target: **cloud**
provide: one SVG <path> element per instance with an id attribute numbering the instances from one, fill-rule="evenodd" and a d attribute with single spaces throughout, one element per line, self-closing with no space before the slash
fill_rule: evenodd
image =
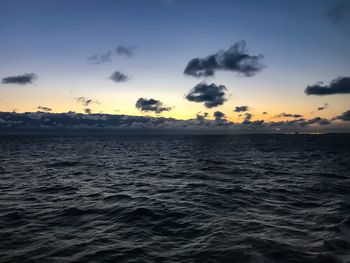
<path id="1" fill-rule="evenodd" d="M 344 112 L 340 115 L 332 119 L 335 120 L 350 121 L 350 110 L 349 110 L 345 112 Z"/>
<path id="2" fill-rule="evenodd" d="M 120 55 L 123 55 L 128 57 L 132 57 L 133 55 L 133 48 L 124 46 L 118 46 L 116 49 L 116 53 Z"/>
<path id="3" fill-rule="evenodd" d="M 253 127 L 256 126 L 254 127 L 258 126 L 261 126 L 265 124 L 265 121 L 263 120 L 259 120 L 251 121 L 251 120 L 254 115 L 250 113 L 246 112 L 244 115 L 244 118 L 241 124 L 245 126 L 249 125 Z"/>
<path id="4" fill-rule="evenodd" d="M 32 73 L 29 73 L 21 75 L 7 77 L 3 78 L 2 81 L 3 84 L 17 84 L 22 85 L 31 84 L 38 78 L 36 74 Z"/>
<path id="5" fill-rule="evenodd" d="M 330 106 L 329 105 L 328 103 L 324 103 L 324 105 L 319 107 L 318 106 L 318 111 L 321 111 L 326 109 Z"/>
<path id="6" fill-rule="evenodd" d="M 306 121 L 301 125 L 308 124 L 306 125 L 316 124 L 323 125 L 327 125 L 331 123 L 330 121 L 324 118 L 318 117 L 314 117 L 316 118 L 310 119 Z"/>
<path id="7" fill-rule="evenodd" d="M 129 80 L 129 77 L 121 72 L 119 71 L 115 71 L 110 77 L 110 79 L 117 83 L 121 82 L 125 82 Z"/>
<path id="8" fill-rule="evenodd" d="M 283 112 L 283 113 L 276 115 L 275 118 L 280 118 L 284 117 L 289 118 L 299 118 L 303 117 L 303 115 L 297 114 L 292 114 Z"/>
<path id="9" fill-rule="evenodd" d="M 171 118 L 160 117 L 119 115 L 96 113 L 90 113 L 89 108 L 85 108 L 86 114 L 73 112 L 60 113 L 42 112 L 28 112 L 24 113 L 0 112 L 0 132 L 9 129 L 18 129 L 22 130 L 47 128 L 51 130 L 58 129 L 111 129 L 124 130 L 129 134 L 130 129 L 137 130 L 143 134 L 149 130 L 154 130 L 158 133 L 163 131 L 174 132 L 183 132 L 192 131 L 200 133 L 202 132 L 227 133 L 242 133 L 251 132 L 258 133 L 285 132 L 332 131 L 338 127 L 344 131 L 350 131 L 350 126 L 345 123 L 332 123 L 331 125 L 329 120 L 318 117 L 309 120 L 305 119 L 294 119 L 290 121 L 266 122 L 262 120 L 245 120 L 241 123 L 230 122 L 225 119 L 214 119 L 214 120 L 197 117 L 192 119 L 182 120 Z M 350 110 L 340 116 L 341 118 L 350 121 Z M 203 117 L 208 114 L 197 114 Z M 330 124 L 330 126 L 325 125 Z"/>
<path id="10" fill-rule="evenodd" d="M 93 64 L 97 65 L 100 64 L 104 63 L 109 62 L 112 60 L 112 53 L 111 51 L 107 51 L 107 52 L 100 54 L 96 54 L 91 56 L 86 59 Z"/>
<path id="11" fill-rule="evenodd" d="M 89 108 L 85 108 L 84 111 L 86 114 L 92 114 L 92 110 Z"/>
<path id="12" fill-rule="evenodd" d="M 323 82 L 319 82 L 313 85 L 308 85 L 304 92 L 308 95 L 320 95 L 318 96 L 337 94 L 346 94 L 350 93 L 350 77 L 339 77 L 331 81 L 329 85 L 324 85 Z"/>
<path id="13" fill-rule="evenodd" d="M 226 100 L 225 95 L 226 87 L 223 85 L 217 85 L 213 83 L 209 85 L 204 82 L 201 82 L 194 87 L 190 91 L 186 96 L 186 99 L 190 101 L 197 102 L 204 102 L 204 106 L 207 108 L 212 108 L 223 104 Z"/>
<path id="14" fill-rule="evenodd" d="M 244 125 L 259 126 L 263 125 L 265 123 L 264 120 L 261 120 L 251 121 L 247 119 L 246 119 L 241 123 Z"/>
<path id="15" fill-rule="evenodd" d="M 214 54 L 208 56 L 204 58 L 195 58 L 191 59 L 184 70 L 184 74 L 189 75 L 196 77 L 203 77 L 214 76 L 215 71 L 220 70 L 233 71 L 242 74 L 246 76 L 253 76 L 263 68 L 262 64 L 260 62 L 264 57 L 261 55 L 254 56 L 247 53 L 245 41 L 239 41 L 232 46 L 226 51 L 221 50 Z"/>
<path id="16" fill-rule="evenodd" d="M 154 111 L 156 113 L 160 113 L 164 111 L 169 111 L 173 108 L 164 106 L 164 105 L 161 101 L 157 100 L 150 98 L 152 99 L 139 98 L 136 103 L 135 106 L 135 107 L 141 111 L 146 111 L 146 112 L 150 111 Z"/>
<path id="17" fill-rule="evenodd" d="M 342 1 L 332 6 L 332 8 L 327 12 L 326 17 L 330 20 L 335 24 L 338 24 L 350 17 L 350 5 L 348 1 Z"/>
<path id="18" fill-rule="evenodd" d="M 196 116 L 196 119 L 199 120 L 203 120 L 207 117 L 208 117 L 209 114 L 206 112 L 203 113 L 199 112 L 198 112 Z"/>
<path id="19" fill-rule="evenodd" d="M 244 112 L 249 110 L 249 107 L 247 106 L 236 106 L 234 110 L 234 112 Z"/>
<path id="20" fill-rule="evenodd" d="M 82 104 L 84 106 L 88 106 L 92 104 L 100 104 L 100 102 L 96 100 L 88 99 L 84 97 L 80 97 L 76 98 L 76 100 L 77 102 Z"/>
<path id="21" fill-rule="evenodd" d="M 214 118 L 218 120 L 225 118 L 225 114 L 224 113 L 219 111 L 215 111 L 213 115 Z"/>
<path id="22" fill-rule="evenodd" d="M 250 120 L 253 116 L 253 115 L 249 113 L 245 113 L 244 116 L 245 121 L 246 120 Z"/>
<path id="23" fill-rule="evenodd" d="M 52 108 L 47 107 L 43 106 L 39 106 L 36 108 L 40 111 L 43 111 L 47 112 L 52 111 Z"/>

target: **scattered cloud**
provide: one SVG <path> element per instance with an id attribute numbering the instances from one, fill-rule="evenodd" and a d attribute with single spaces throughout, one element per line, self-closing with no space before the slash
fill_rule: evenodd
<path id="1" fill-rule="evenodd" d="M 251 113 L 246 112 L 243 117 L 243 119 L 242 124 L 245 125 L 253 123 L 251 121 L 251 120 L 253 116 Z"/>
<path id="2" fill-rule="evenodd" d="M 346 121 L 350 121 L 350 110 L 343 112 L 342 114 L 338 116 L 333 118 L 333 120 L 339 120 Z"/>
<path id="3" fill-rule="evenodd" d="M 196 116 L 196 119 L 199 120 L 203 120 L 207 118 L 209 114 L 206 112 L 203 113 L 199 112 L 198 112 Z"/>
<path id="4" fill-rule="evenodd" d="M 225 114 L 224 113 L 219 111 L 215 111 L 213 115 L 214 118 L 218 120 L 218 119 L 222 119 L 225 118 Z"/>
<path id="5" fill-rule="evenodd" d="M 332 6 L 330 10 L 327 12 L 326 16 L 331 22 L 335 24 L 339 24 L 350 17 L 350 5 L 349 1 L 341 1 L 343 2 L 339 2 Z"/>
<path id="6" fill-rule="evenodd" d="M 80 97 L 76 98 L 76 100 L 77 102 L 82 104 L 84 106 L 88 106 L 92 104 L 99 104 L 101 103 L 97 100 L 88 99 L 84 97 Z"/>
<path id="7" fill-rule="evenodd" d="M 342 94 L 346 94 L 350 93 L 350 77 L 339 77 L 331 81 L 329 85 L 324 85 L 324 83 L 323 82 L 319 82 L 313 85 L 308 85 L 304 92 L 308 95 L 317 95 L 321 96 L 325 95 Z"/>
<path id="8" fill-rule="evenodd" d="M 32 73 L 26 73 L 26 74 L 14 76 L 6 77 L 2 79 L 2 83 L 5 84 L 17 84 L 22 85 L 31 84 L 38 78 L 36 74 Z"/>
<path id="9" fill-rule="evenodd" d="M 135 106 L 135 107 L 141 111 L 146 111 L 144 112 L 152 111 L 156 113 L 160 113 L 164 111 L 169 111 L 173 108 L 164 106 L 164 105 L 161 101 L 157 100 L 150 98 L 152 99 L 139 98 L 136 103 Z"/>
<path id="10" fill-rule="evenodd" d="M 107 52 L 100 54 L 96 54 L 89 57 L 86 59 L 91 63 L 97 65 L 102 64 L 108 62 L 110 62 L 112 59 L 112 51 L 107 51 Z"/>
<path id="11" fill-rule="evenodd" d="M 247 106 L 236 106 L 234 110 L 234 112 L 245 112 L 249 110 L 249 107 Z"/>
<path id="12" fill-rule="evenodd" d="M 36 108 L 40 111 L 48 112 L 52 111 L 52 108 L 47 107 L 43 106 L 39 106 Z"/>
<path id="13" fill-rule="evenodd" d="M 132 57 L 133 55 L 133 48 L 131 47 L 121 46 L 121 45 L 116 48 L 116 53 L 119 55 L 123 55 L 128 57 Z"/>
<path id="14" fill-rule="evenodd" d="M 184 74 L 189 75 L 196 77 L 206 77 L 215 75 L 215 71 L 220 70 L 231 71 L 235 72 L 240 73 L 246 76 L 253 76 L 263 68 L 263 65 L 259 62 L 263 59 L 263 55 L 250 55 L 247 53 L 245 41 L 239 41 L 232 46 L 226 51 L 221 50 L 214 54 L 208 56 L 204 58 L 195 58 L 191 59 L 184 70 Z"/>
<path id="15" fill-rule="evenodd" d="M 190 91 L 186 96 L 186 99 L 190 101 L 197 102 L 204 102 L 204 106 L 207 108 L 212 108 L 221 105 L 226 101 L 225 94 L 226 88 L 224 85 L 208 84 L 204 82 L 201 82 L 194 87 Z"/>
<path id="16" fill-rule="evenodd" d="M 110 79 L 117 83 L 124 82 L 128 81 L 130 78 L 126 75 L 119 71 L 115 71 L 110 77 Z"/>
<path id="17" fill-rule="evenodd" d="M 89 108 L 85 108 L 84 111 L 86 114 L 92 114 L 92 110 Z"/>
<path id="18" fill-rule="evenodd" d="M 289 118 L 299 118 L 303 117 L 303 115 L 297 114 L 293 114 L 282 112 L 284 113 L 281 113 L 275 116 L 275 118 L 284 118 L 282 117 Z"/>
<path id="19" fill-rule="evenodd" d="M 305 124 L 309 125 L 316 124 L 323 125 L 327 125 L 331 123 L 328 119 L 323 118 L 319 117 L 314 117 L 316 118 L 310 119 L 308 120 L 303 123 L 302 125 L 307 125 Z"/>
<path id="20" fill-rule="evenodd" d="M 249 113 L 245 113 L 244 116 L 244 120 L 252 120 L 250 119 L 254 116 L 253 115 Z"/>
<path id="21" fill-rule="evenodd" d="M 330 106 L 329 105 L 328 103 L 324 103 L 323 106 L 318 107 L 318 111 L 321 111 L 326 109 Z"/>

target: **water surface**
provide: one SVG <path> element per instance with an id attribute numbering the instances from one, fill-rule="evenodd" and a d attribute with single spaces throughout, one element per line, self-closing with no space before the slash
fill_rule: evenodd
<path id="1" fill-rule="evenodd" d="M 350 262 L 350 135 L 321 135 L 317 136 L 285 135 L 184 136 L 0 136 L 0 262 Z"/>

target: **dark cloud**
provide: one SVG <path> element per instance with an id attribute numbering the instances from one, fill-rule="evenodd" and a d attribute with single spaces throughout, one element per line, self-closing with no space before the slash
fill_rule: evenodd
<path id="1" fill-rule="evenodd" d="M 332 6 L 332 8 L 327 12 L 326 17 L 330 20 L 335 24 L 338 24 L 342 22 L 350 17 L 350 5 L 349 1 L 341 1 L 343 2 L 339 2 Z"/>
<path id="2" fill-rule="evenodd" d="M 264 124 L 264 120 L 261 120 L 251 121 L 247 119 L 246 119 L 241 123 L 244 125 L 259 126 L 263 125 Z"/>
<path id="3" fill-rule="evenodd" d="M 156 113 L 160 113 L 164 111 L 169 111 L 173 108 L 164 106 L 164 105 L 161 101 L 157 100 L 150 98 L 152 99 L 139 98 L 134 106 L 138 109 L 142 111 L 152 111 Z"/>
<path id="4" fill-rule="evenodd" d="M 225 118 L 225 114 L 224 113 L 219 111 L 215 111 L 213 115 L 214 118 L 217 119 L 221 119 Z"/>
<path id="5" fill-rule="evenodd" d="M 249 113 L 245 113 L 244 116 L 244 120 L 252 120 L 250 119 L 254 116 L 253 115 Z"/>
<path id="6" fill-rule="evenodd" d="M 263 67 L 260 62 L 263 57 L 262 55 L 254 56 L 247 53 L 245 41 L 241 41 L 236 43 L 227 50 L 225 51 L 221 50 L 214 54 L 208 56 L 204 58 L 195 58 L 191 59 L 184 70 L 184 74 L 189 75 L 196 77 L 201 77 L 214 76 L 216 70 L 221 70 L 232 71 L 243 74 L 246 76 L 252 76 L 262 69 Z"/>
<path id="7" fill-rule="evenodd" d="M 76 98 L 76 100 L 77 102 L 82 104 L 84 106 L 88 106 L 92 104 L 100 104 L 100 102 L 96 100 L 88 99 L 84 97 L 80 97 Z"/>
<path id="8" fill-rule="evenodd" d="M 209 114 L 207 112 L 203 112 L 205 113 L 198 112 L 196 116 L 196 119 L 199 120 L 203 120 L 208 117 Z"/>
<path id="9" fill-rule="evenodd" d="M 345 112 L 344 112 L 340 115 L 332 119 L 335 120 L 350 121 L 350 110 L 349 110 Z"/>
<path id="10" fill-rule="evenodd" d="M 97 65 L 100 64 L 104 63 L 109 62 L 112 60 L 112 53 L 111 51 L 107 51 L 107 52 L 100 54 L 96 54 L 91 56 L 86 59 L 93 64 Z"/>
<path id="11" fill-rule="evenodd" d="M 119 83 L 120 82 L 125 82 L 129 80 L 129 77 L 121 72 L 120 71 L 116 71 L 111 75 L 110 79 L 114 81 L 115 82 Z"/>
<path id="12" fill-rule="evenodd" d="M 289 118 L 299 118 L 303 117 L 303 115 L 297 114 L 292 114 L 283 112 L 283 113 L 276 115 L 275 118 L 280 118 L 284 117 Z"/>
<path id="13" fill-rule="evenodd" d="M 234 112 L 244 112 L 249 110 L 249 107 L 247 106 L 236 106 L 234 110 Z"/>
<path id="14" fill-rule="evenodd" d="M 85 108 L 84 111 L 86 114 L 92 114 L 92 110 L 89 108 Z"/>
<path id="15" fill-rule="evenodd" d="M 328 103 L 324 103 L 324 105 L 319 107 L 318 106 L 318 111 L 321 111 L 326 109 L 330 106 L 329 105 Z"/>
<path id="16" fill-rule="evenodd" d="M 246 125 L 259 126 L 264 124 L 264 120 L 260 120 L 252 121 L 250 120 L 252 119 L 254 115 L 250 113 L 246 112 L 243 117 L 244 118 L 241 124 Z"/>
<path id="17" fill-rule="evenodd" d="M 197 102 L 204 102 L 205 107 L 210 108 L 215 107 L 219 105 L 222 105 L 226 100 L 225 95 L 226 87 L 223 85 L 217 85 L 213 83 L 209 85 L 204 82 L 201 82 L 194 87 L 190 91 L 186 96 L 186 99 L 190 101 Z"/>
<path id="18" fill-rule="evenodd" d="M 268 123 L 269 126 L 272 127 L 280 126 L 285 127 L 294 127 L 296 128 L 301 127 L 305 127 L 310 125 L 317 124 L 323 126 L 331 124 L 331 121 L 327 119 L 319 117 L 314 117 L 316 118 L 308 119 L 309 120 L 302 118 L 289 121 L 285 121 L 273 122 Z"/>
<path id="19" fill-rule="evenodd" d="M 128 57 L 132 57 L 133 55 L 133 48 L 124 46 L 118 46 L 116 50 L 116 53 L 120 55 L 124 55 Z"/>
<path id="20" fill-rule="evenodd" d="M 310 85 L 305 89 L 305 93 L 308 95 L 317 95 L 321 96 L 324 95 L 341 94 L 345 94 L 350 93 L 350 77 L 339 77 L 331 81 L 329 85 L 324 85 L 323 82 L 319 82 L 314 85 Z"/>
<path id="21" fill-rule="evenodd" d="M 172 118 L 140 116 L 117 115 L 97 113 L 93 113 L 86 107 L 85 114 L 73 112 L 62 113 L 40 112 L 28 112 L 24 113 L 6 112 L 0 112 L 0 130 L 9 129 L 36 129 L 49 128 L 50 130 L 57 129 L 128 129 L 137 129 L 142 133 L 150 129 L 156 129 L 157 133 L 163 130 L 184 132 L 194 130 L 199 132 L 202 131 L 226 131 L 229 133 L 245 133 L 253 130 L 258 133 L 271 132 L 293 132 L 298 131 L 302 132 L 315 131 L 326 131 L 325 129 L 331 131 L 336 127 L 344 127 L 345 123 L 332 123 L 328 129 L 327 125 L 331 121 L 317 117 L 309 120 L 301 118 L 289 121 L 265 122 L 262 120 L 254 120 L 246 119 L 241 123 L 234 123 L 222 118 L 213 120 L 199 117 L 185 120 L 179 120 Z M 350 110 L 336 118 L 350 121 Z M 349 131 L 350 126 L 346 126 L 344 131 Z M 197 114 L 203 117 L 208 114 Z"/>
<path id="22" fill-rule="evenodd" d="M 40 111 L 43 111 L 47 112 L 52 111 L 52 108 L 47 107 L 43 106 L 39 106 L 36 108 Z"/>
<path id="23" fill-rule="evenodd" d="M 6 77 L 2 79 L 2 83 L 5 84 L 17 84 L 22 85 L 31 84 L 37 79 L 37 75 L 33 73 L 28 73 L 26 74 L 15 76 Z"/>
<path id="24" fill-rule="evenodd" d="M 319 117 L 315 117 L 315 118 L 307 120 L 308 121 L 304 121 L 306 122 L 301 124 L 304 125 L 306 124 L 307 125 L 317 124 L 322 125 L 327 125 L 331 123 L 330 121 L 324 118 Z"/>

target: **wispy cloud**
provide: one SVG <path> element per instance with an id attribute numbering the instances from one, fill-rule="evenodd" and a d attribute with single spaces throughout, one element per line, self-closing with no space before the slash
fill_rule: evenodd
<path id="1" fill-rule="evenodd" d="M 301 118 L 304 116 L 300 114 L 294 114 L 288 113 L 282 112 L 284 113 L 281 113 L 277 115 L 273 116 L 276 118 L 284 118 L 282 117 L 289 118 Z"/>
<path id="2" fill-rule="evenodd" d="M 110 79 L 117 83 L 124 82 L 128 81 L 130 78 L 130 77 L 119 71 L 115 71 L 110 77 Z"/>
<path id="3" fill-rule="evenodd" d="M 116 48 L 116 53 L 119 55 L 123 55 L 128 57 L 132 57 L 133 56 L 133 52 L 134 48 L 132 47 L 130 47 L 122 46 L 121 45 Z"/>
<path id="4" fill-rule="evenodd" d="M 335 24 L 338 24 L 344 21 L 345 20 L 350 18 L 350 2 L 348 1 L 341 1 L 343 2 L 339 2 L 333 5 L 327 13 L 326 16 L 329 20 Z"/>
<path id="5" fill-rule="evenodd" d="M 77 102 L 82 104 L 84 106 L 88 106 L 92 104 L 100 104 L 100 102 L 98 100 L 88 99 L 84 97 L 80 97 L 76 98 L 76 100 Z"/>
<path id="6" fill-rule="evenodd" d="M 48 112 L 52 111 L 52 108 L 43 106 L 39 106 L 36 108 L 40 111 Z"/>
<path id="7" fill-rule="evenodd" d="M 107 52 L 100 54 L 96 54 L 89 57 L 86 59 L 91 63 L 97 65 L 112 61 L 112 53 L 111 51 L 107 51 Z"/>
<path id="8" fill-rule="evenodd" d="M 329 104 L 328 103 L 324 103 L 323 106 L 321 106 L 317 108 L 319 112 L 320 111 L 327 109 L 329 106 Z"/>

